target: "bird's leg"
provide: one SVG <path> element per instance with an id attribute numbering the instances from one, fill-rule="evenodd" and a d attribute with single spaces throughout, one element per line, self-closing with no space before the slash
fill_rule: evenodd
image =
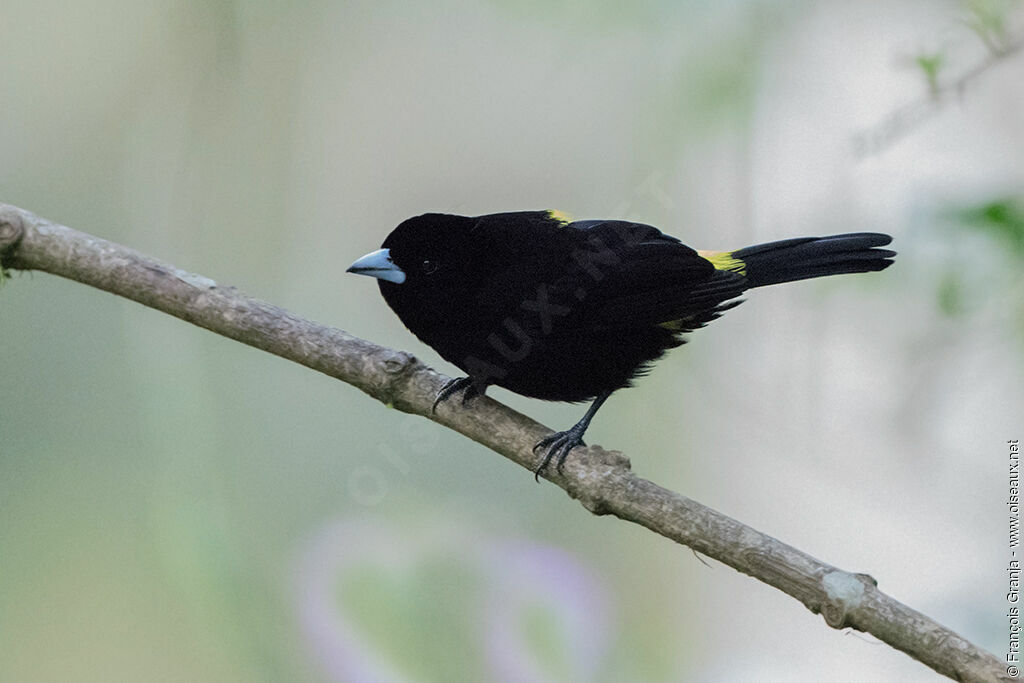
<path id="1" fill-rule="evenodd" d="M 568 430 L 554 433 L 544 438 L 533 447 L 534 454 L 540 449 L 547 449 L 544 458 L 534 471 L 535 475 L 535 480 L 539 481 L 539 474 L 546 469 L 551 460 L 557 456 L 556 465 L 556 470 L 561 473 L 567 454 L 576 446 L 585 445 L 582 438 L 596 412 L 610 395 L 612 391 L 606 391 L 599 395 L 593 402 L 583 417 L 572 427 Z"/>
<path id="2" fill-rule="evenodd" d="M 449 380 L 438 392 L 432 406 L 432 413 L 436 412 L 437 406 L 457 392 L 464 390 L 461 404 L 464 405 L 472 398 L 482 393 L 477 387 L 475 381 L 470 377 L 463 377 Z"/>

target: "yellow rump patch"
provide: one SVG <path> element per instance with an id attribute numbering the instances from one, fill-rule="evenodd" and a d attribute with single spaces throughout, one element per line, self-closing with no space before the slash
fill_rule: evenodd
<path id="1" fill-rule="evenodd" d="M 555 210 L 548 210 L 547 213 L 548 217 L 561 223 L 564 225 L 572 222 L 572 218 L 567 214 L 563 212 Z"/>
<path id="2" fill-rule="evenodd" d="M 738 273 L 742 275 L 746 275 L 746 266 L 745 262 L 732 256 L 732 252 L 709 251 L 699 250 L 697 253 L 703 258 L 712 263 L 716 269 Z"/>

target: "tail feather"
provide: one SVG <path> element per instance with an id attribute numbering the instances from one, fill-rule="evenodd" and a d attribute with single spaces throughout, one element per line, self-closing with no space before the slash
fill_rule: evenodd
<path id="1" fill-rule="evenodd" d="M 824 237 L 798 238 L 756 245 L 732 252 L 728 256 L 743 263 L 741 272 L 746 276 L 749 287 L 757 287 L 811 278 L 840 274 L 879 271 L 889 266 L 896 253 L 890 250 L 876 248 L 890 244 L 892 237 L 878 233 L 851 233 Z"/>

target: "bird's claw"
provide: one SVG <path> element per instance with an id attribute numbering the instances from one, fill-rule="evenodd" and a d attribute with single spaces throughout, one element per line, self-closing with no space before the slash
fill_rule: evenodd
<path id="1" fill-rule="evenodd" d="M 438 405 L 460 391 L 464 391 L 461 403 L 463 406 L 471 399 L 480 393 L 474 384 L 473 380 L 469 377 L 453 378 L 445 383 L 438 392 L 432 405 L 431 413 L 435 413 Z"/>
<path id="2" fill-rule="evenodd" d="M 575 428 L 564 431 L 552 433 L 537 443 L 532 449 L 534 453 L 542 449 L 547 449 L 544 458 L 534 470 L 535 480 L 539 482 L 539 476 L 547 467 L 554 458 L 556 465 L 556 471 L 561 475 L 565 460 L 573 448 L 587 445 L 583 442 L 581 432 Z"/>

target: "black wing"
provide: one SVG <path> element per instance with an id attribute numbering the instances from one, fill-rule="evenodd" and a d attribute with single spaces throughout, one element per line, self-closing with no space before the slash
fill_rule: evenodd
<path id="1" fill-rule="evenodd" d="M 565 227 L 580 231 L 565 280 L 558 284 L 580 302 L 581 315 L 578 321 L 583 328 L 598 329 L 662 325 L 674 331 L 687 331 L 702 326 L 739 302 L 726 303 L 740 295 L 748 286 L 745 277 L 737 273 L 718 270 L 692 248 L 648 225 L 623 221 L 578 221 Z"/>

